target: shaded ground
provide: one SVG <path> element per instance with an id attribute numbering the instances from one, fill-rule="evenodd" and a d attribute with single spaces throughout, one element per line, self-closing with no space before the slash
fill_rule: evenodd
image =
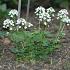
<path id="1" fill-rule="evenodd" d="M 37 63 L 32 63 L 20 62 L 16 62 L 14 54 L 11 53 L 9 49 L 13 46 L 11 46 L 6 44 L 6 43 L 1 43 L 1 42 L 5 42 L 4 41 L 0 41 L 0 43 L 0 44 L 4 44 L 2 45 L 4 46 L 2 52 L 2 57 L 0 59 L 0 70 L 70 70 L 70 27 L 66 27 L 65 30 L 66 34 L 64 38 L 61 40 L 63 47 L 59 48 L 61 49 L 54 50 L 56 51 L 51 54 L 53 55 L 50 55 L 48 59 L 46 60 L 48 61 L 45 61 Z M 31 17 L 30 20 L 32 22 L 35 24 L 37 23 L 33 21 L 35 21 L 33 17 Z M 30 16 L 32 16 L 31 14 Z M 53 28 L 52 26 L 51 28 Z M 7 40 L 5 41 L 7 42 Z"/>

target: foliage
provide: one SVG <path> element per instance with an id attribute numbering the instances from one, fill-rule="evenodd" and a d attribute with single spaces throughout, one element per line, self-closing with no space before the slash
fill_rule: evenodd
<path id="1" fill-rule="evenodd" d="M 6 4 L 8 8 L 15 8 L 18 4 L 18 0 L 1 0 L 0 2 L 2 3 L 0 4 L 5 3 Z M 22 7 L 26 7 L 27 1 L 28 0 L 22 0 Z"/>
<path id="2" fill-rule="evenodd" d="M 4 31 L 0 31 L 0 38 L 2 38 L 6 37 L 6 32 Z"/>
<path id="3" fill-rule="evenodd" d="M 0 27 L 2 27 L 2 24 L 7 15 L 7 11 L 6 4 L 2 4 L 2 1 L 0 1 Z"/>
<path id="4" fill-rule="evenodd" d="M 63 8 L 66 8 L 70 6 L 69 2 L 70 4 L 70 0 L 51 0 L 51 3 L 53 4 L 50 4 L 56 7 L 59 7 L 57 6 L 61 7 L 61 4 Z"/>
<path id="5" fill-rule="evenodd" d="M 18 8 L 16 7 L 18 4 L 18 0 L 1 0 L 0 2 L 3 3 L 5 3 L 6 4 L 8 8 L 16 8 L 14 7 Z M 46 1 L 46 2 L 42 0 L 31 0 L 30 7 L 31 8 L 33 8 L 39 6 L 39 4 L 43 4 L 43 6 L 45 2 L 46 3 L 49 4 L 47 2 L 49 1 L 47 0 Z M 25 8 L 26 8 L 27 4 L 27 1 L 29 0 L 21 0 L 22 2 L 22 7 Z M 43 1 L 44 3 L 42 3 Z"/>
<path id="6" fill-rule="evenodd" d="M 2 25 L 4 24 L 2 24 L 5 19 L 7 16 L 7 11 L 4 11 L 0 10 L 0 26 L 2 29 Z"/>
<path id="7" fill-rule="evenodd" d="M 31 1 L 30 5 L 31 3 L 30 8 L 33 8 L 34 10 L 35 7 L 42 6 L 46 7 L 50 6 L 57 7 L 61 7 L 61 4 L 63 8 L 68 8 L 66 7 L 70 6 L 70 0 L 31 0 Z M 18 2 L 18 0 L 1 0 L 0 2 L 1 4 L 5 3 L 6 4 L 8 8 L 17 8 Z M 22 0 L 22 7 L 25 8 L 26 8 L 27 4 L 27 0 Z"/>
<path id="8" fill-rule="evenodd" d="M 33 61 L 35 60 L 40 61 L 38 60 L 43 60 L 47 59 L 48 55 L 48 54 L 52 53 L 52 50 L 53 52 L 55 48 L 58 48 L 54 46 L 56 46 L 56 43 L 54 43 L 51 41 L 49 41 L 46 37 L 46 33 L 47 35 L 49 34 L 43 31 L 36 31 L 34 32 L 24 31 L 22 32 L 16 32 L 10 33 L 9 38 L 10 36 L 11 41 L 15 44 L 15 48 L 12 48 L 11 51 L 15 54 L 16 54 L 17 59 L 20 60 L 24 60 L 28 61 L 26 60 L 30 61 L 34 60 Z"/>

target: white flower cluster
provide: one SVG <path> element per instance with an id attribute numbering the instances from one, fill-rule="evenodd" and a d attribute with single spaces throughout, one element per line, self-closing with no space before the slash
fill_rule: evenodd
<path id="1" fill-rule="evenodd" d="M 51 7 L 46 10 L 47 12 L 48 13 L 52 16 L 54 17 L 55 10 Z"/>
<path id="2" fill-rule="evenodd" d="M 10 11 L 8 15 L 13 18 L 14 16 L 18 16 L 18 11 L 15 9 L 14 9 Z"/>
<path id="3" fill-rule="evenodd" d="M 35 13 L 36 15 L 39 19 L 39 21 L 42 21 L 45 13 L 45 8 L 41 6 L 35 9 L 36 10 Z"/>
<path id="4" fill-rule="evenodd" d="M 16 25 L 21 25 L 19 24 L 24 25 L 26 24 L 26 23 L 25 19 L 21 18 L 19 18 L 16 23 Z"/>
<path id="5" fill-rule="evenodd" d="M 46 11 L 45 14 L 43 16 L 43 21 L 47 22 L 51 22 L 52 19 L 51 18 L 50 13 L 49 15 Z"/>
<path id="6" fill-rule="evenodd" d="M 13 18 L 16 16 L 18 16 L 18 11 L 14 9 L 15 10 L 11 10 L 8 15 L 10 15 L 11 18 L 12 16 L 12 18 L 4 20 L 3 24 L 3 28 L 8 28 L 10 30 L 18 30 L 22 28 L 27 29 L 27 28 L 32 26 L 34 25 L 28 22 L 23 18 L 18 18 L 20 19 Z"/>
<path id="7" fill-rule="evenodd" d="M 68 17 L 64 17 L 66 18 L 62 18 L 61 21 L 65 23 L 70 23 L 70 18 Z"/>
<path id="8" fill-rule="evenodd" d="M 36 10 L 35 13 L 39 20 L 39 21 L 50 22 L 51 22 L 52 18 L 53 15 L 54 17 L 54 14 L 55 10 L 51 7 L 46 10 L 44 7 L 41 6 L 35 9 Z"/>
<path id="9" fill-rule="evenodd" d="M 12 27 L 14 27 L 14 21 L 9 19 L 6 19 L 3 24 L 3 28 L 9 28 L 9 30 L 12 30 Z"/>
<path id="10" fill-rule="evenodd" d="M 66 9 L 63 9 L 59 11 L 57 15 L 57 19 L 58 19 L 62 20 L 60 21 L 66 23 L 70 23 L 70 18 L 68 16 L 69 13 L 68 12 Z"/>
<path id="11" fill-rule="evenodd" d="M 22 18 L 20 18 L 16 21 L 10 20 L 11 19 L 6 19 L 3 24 L 3 28 L 9 28 L 9 30 L 13 30 L 13 29 L 16 30 L 17 29 L 18 31 L 19 29 L 24 27 L 24 29 L 28 29 L 26 28 L 30 27 L 34 25 L 28 22 L 26 22 L 26 20 Z M 16 22 L 16 23 L 15 24 L 15 22 Z M 15 28 L 15 29 L 14 29 L 14 28 Z"/>
<path id="12" fill-rule="evenodd" d="M 32 26 L 34 25 L 28 22 L 24 19 L 23 18 L 19 18 L 16 23 L 16 27 L 17 25 L 19 29 L 20 28 L 24 27 L 24 29 L 28 29 L 27 28 Z"/>

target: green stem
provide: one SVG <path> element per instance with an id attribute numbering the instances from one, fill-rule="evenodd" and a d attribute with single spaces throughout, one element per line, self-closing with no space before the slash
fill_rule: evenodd
<path id="1" fill-rule="evenodd" d="M 65 26 L 65 24 L 64 23 L 60 23 L 60 26 L 55 39 L 57 41 L 59 38 L 60 33 L 64 31 L 63 30 Z"/>
<path id="2" fill-rule="evenodd" d="M 58 38 L 61 31 L 62 25 L 62 23 L 60 23 L 60 26 L 56 36 L 56 38 Z"/>
<path id="3" fill-rule="evenodd" d="M 61 31 L 62 32 L 63 32 L 65 25 L 65 23 L 64 23 L 62 28 Z"/>

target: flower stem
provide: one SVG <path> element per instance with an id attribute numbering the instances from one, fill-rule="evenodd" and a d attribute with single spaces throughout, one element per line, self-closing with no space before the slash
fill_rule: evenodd
<path id="1" fill-rule="evenodd" d="M 60 26 L 55 39 L 57 41 L 59 38 L 61 32 L 63 32 L 65 25 L 65 23 L 60 23 Z"/>

